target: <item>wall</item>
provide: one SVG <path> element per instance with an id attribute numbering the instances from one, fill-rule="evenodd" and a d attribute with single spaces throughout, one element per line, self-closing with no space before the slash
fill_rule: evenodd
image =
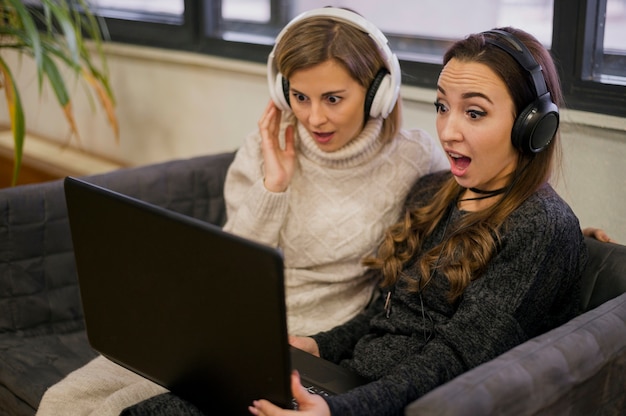
<path id="1" fill-rule="evenodd" d="M 14 74 L 18 76 L 27 119 L 29 133 L 46 138 L 59 144 L 60 154 L 69 145 L 125 165 L 137 165 L 236 149 L 248 133 L 253 130 L 268 100 L 264 65 L 222 59 L 201 55 L 122 45 L 108 45 L 109 67 L 118 104 L 117 109 L 121 133 L 119 144 L 115 141 L 104 114 L 92 101 L 83 83 L 73 83 L 75 111 L 81 138 L 70 137 L 68 128 L 50 90 L 45 86 L 42 99 L 38 99 L 36 78 L 33 72 L 32 63 L 25 59 L 20 62 L 13 56 L 2 56 L 13 64 Z M 597 226 L 605 229 L 622 243 L 626 241 L 626 119 L 572 111 L 563 111 L 564 173 L 556 184 L 557 189 L 572 206 L 584 226 Z M 434 90 L 403 86 L 405 127 L 421 127 L 435 135 L 433 102 Z M 0 99 L 0 123 L 7 124 L 6 104 Z"/>

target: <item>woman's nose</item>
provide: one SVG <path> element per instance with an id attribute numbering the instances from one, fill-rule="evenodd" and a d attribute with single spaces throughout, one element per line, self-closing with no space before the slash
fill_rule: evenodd
<path id="1" fill-rule="evenodd" d="M 309 123 L 312 125 L 321 125 L 325 123 L 327 119 L 325 109 L 322 103 L 317 103 L 313 102 L 311 106 L 311 110 L 309 116 Z"/>
<path id="2" fill-rule="evenodd" d="M 448 113 L 444 116 L 439 116 L 436 123 L 437 127 L 438 135 L 442 142 L 455 141 L 461 140 L 463 136 L 461 127 L 460 118 L 457 116 Z"/>

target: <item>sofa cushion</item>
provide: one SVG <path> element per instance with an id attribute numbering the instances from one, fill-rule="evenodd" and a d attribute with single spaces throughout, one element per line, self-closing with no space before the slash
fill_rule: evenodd
<path id="1" fill-rule="evenodd" d="M 582 276 L 581 300 L 583 310 L 590 310 L 615 297 L 626 292 L 626 246 L 619 244 L 601 242 L 593 238 L 587 237 L 585 239 L 589 254 L 588 262 Z"/>
<path id="2" fill-rule="evenodd" d="M 2 377 L 2 385 L 10 387 L 10 392 L 0 392 L 0 409 L 7 411 L 15 406 L 27 411 L 18 414 L 34 414 L 45 391 L 51 384 L 61 380 L 69 371 L 87 363 L 97 355 L 90 347 L 81 321 L 56 326 L 57 332 L 22 336 L 8 333 L 0 334 L 0 367 L 0 373 Z"/>
<path id="3" fill-rule="evenodd" d="M 495 359 L 471 370 L 425 395 L 407 407 L 405 415 L 485 415 L 508 414 L 522 415 L 589 414 L 620 414 L 618 409 L 626 409 L 626 396 L 624 392 L 626 385 L 626 297 L 625 293 L 557 328 L 516 347 Z"/>
<path id="4" fill-rule="evenodd" d="M 0 333 L 7 331 L 23 331 L 25 335 L 42 325 L 48 327 L 55 323 L 82 319 L 82 308 L 80 304 L 73 253 L 62 182 L 58 180 L 47 183 L 21 186 L 0 191 Z M 224 223 L 226 217 L 223 196 L 223 185 L 227 169 L 233 157 L 232 153 L 221 154 L 167 162 L 87 177 L 92 182 L 190 216 L 220 225 Z"/>
<path id="5" fill-rule="evenodd" d="M 82 314 L 76 284 L 74 260 L 61 182 L 56 181 L 47 183 L 7 189 L 0 192 L 0 333 L 8 331 L 23 331 L 26 336 L 39 325 L 78 319 L 82 319 Z"/>
<path id="6" fill-rule="evenodd" d="M 223 225 L 226 219 L 225 205 L 223 195 L 223 188 L 227 170 L 234 157 L 234 153 L 225 153 L 180 160 L 176 160 L 130 169 L 116 171 L 86 178 L 91 182 L 192 217 L 218 225 Z"/>

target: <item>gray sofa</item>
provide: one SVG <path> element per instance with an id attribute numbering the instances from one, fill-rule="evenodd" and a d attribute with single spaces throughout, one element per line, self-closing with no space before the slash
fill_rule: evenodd
<path id="1" fill-rule="evenodd" d="M 407 407 L 406 415 L 557 414 L 626 414 L 626 293 L 626 247 L 589 240 L 590 260 L 585 276 L 582 302 L 586 312 L 568 323 L 526 343 L 436 389 Z M 61 180 L 0 190 L 0 415 L 33 415 L 45 390 L 73 370 L 83 365 L 96 355 L 89 345 L 85 334 Z M 221 225 L 225 219 L 222 189 L 226 171 L 233 157 L 232 152 L 127 169 L 90 177 L 90 181 L 187 215 Z"/>

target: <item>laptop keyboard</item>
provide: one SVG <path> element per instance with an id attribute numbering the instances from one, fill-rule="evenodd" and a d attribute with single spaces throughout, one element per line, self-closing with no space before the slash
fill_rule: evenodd
<path id="1" fill-rule="evenodd" d="M 331 396 L 331 393 L 328 392 L 320 388 L 313 385 L 309 385 L 303 384 L 303 385 L 307 390 L 309 393 L 327 397 Z M 294 410 L 298 410 L 298 404 L 296 400 L 292 398 L 292 409 Z"/>
<path id="2" fill-rule="evenodd" d="M 305 387 L 310 393 L 318 395 L 327 397 L 331 395 L 331 394 L 324 390 L 315 386 L 311 385 L 312 386 L 305 386 Z"/>

